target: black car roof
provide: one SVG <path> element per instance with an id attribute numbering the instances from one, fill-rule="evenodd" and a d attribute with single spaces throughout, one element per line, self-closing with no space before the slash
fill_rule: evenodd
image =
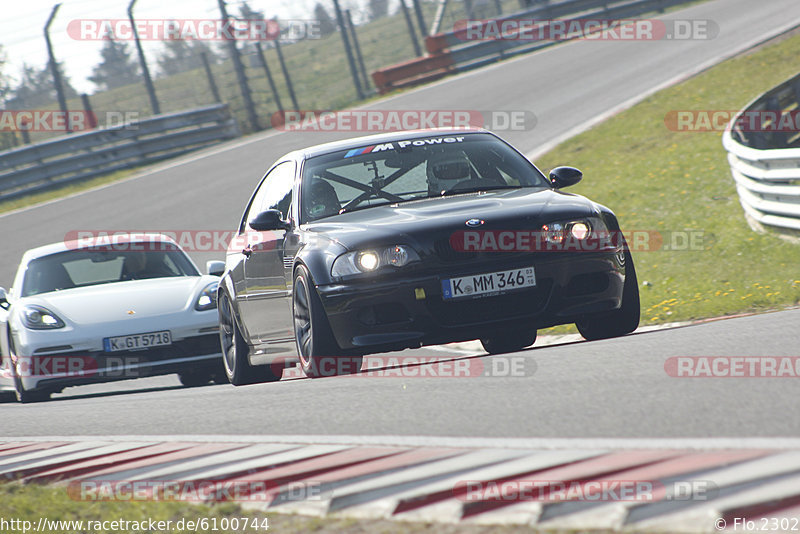
<path id="1" fill-rule="evenodd" d="M 484 133 L 492 134 L 486 130 L 477 128 L 440 129 L 426 129 L 397 131 L 353 138 L 316 145 L 294 151 L 291 155 L 300 155 L 304 159 L 339 151 L 370 145 L 430 136 L 440 137 Z"/>

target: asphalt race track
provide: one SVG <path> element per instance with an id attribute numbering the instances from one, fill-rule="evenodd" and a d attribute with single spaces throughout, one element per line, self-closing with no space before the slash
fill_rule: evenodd
<path id="1" fill-rule="evenodd" d="M 238 387 L 223 385 L 181 388 L 175 376 L 68 389 L 51 403 L 2 406 L 4 436 L 46 436 L 160 434 L 181 435 L 372 435 L 571 438 L 800 437 L 800 421 L 794 414 L 796 403 L 796 378 L 679 377 L 668 374 L 670 357 L 796 357 L 800 339 L 800 309 L 631 335 L 624 338 L 537 348 L 502 356 L 428 349 L 381 355 L 359 375 L 311 380 L 297 375 L 277 383 Z M 436 358 L 445 362 L 400 368 L 388 358 Z"/>
<path id="2" fill-rule="evenodd" d="M 69 389 L 52 402 L 35 405 L 3 404 L 3 436 L 61 435 L 230 434 L 385 435 L 495 437 L 596 437 L 619 438 L 800 436 L 800 422 L 795 416 L 797 383 L 790 379 L 759 380 L 743 378 L 673 378 L 664 370 L 669 358 L 683 356 L 798 356 L 800 309 L 627 336 L 621 339 L 538 348 L 495 358 L 445 347 L 403 352 L 402 356 L 449 357 L 470 371 L 464 376 L 383 376 L 376 373 L 317 380 L 290 378 L 277 383 L 235 388 L 228 385 L 181 388 L 175 376 Z M 533 131 L 499 132 L 528 154 L 600 116 L 670 82 L 800 23 L 800 4 L 795 0 L 772 0 L 754 5 L 750 0 L 715 0 L 669 14 L 669 18 L 713 20 L 721 29 L 718 37 L 707 41 L 575 42 L 447 80 L 371 105 L 375 109 L 529 110 L 539 120 Z M 264 133 L 173 162 L 138 178 L 1 217 L 3 255 L 0 259 L 0 284 L 8 287 L 22 252 L 31 247 L 64 239 L 65 232 L 79 230 L 226 230 L 235 227 L 248 196 L 265 169 L 277 156 L 294 148 L 349 136 L 345 133 Z M 221 251 L 193 255 L 199 263 L 224 255 Z M 517 376 L 499 376 L 506 372 L 516 364 Z"/>

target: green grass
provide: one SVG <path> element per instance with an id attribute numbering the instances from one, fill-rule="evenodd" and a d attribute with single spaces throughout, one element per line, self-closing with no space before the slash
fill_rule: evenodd
<path id="1" fill-rule="evenodd" d="M 708 133 L 670 132 L 663 120 L 670 110 L 737 110 L 762 93 L 797 73 L 800 36 L 795 36 L 747 55 L 731 59 L 684 83 L 665 90 L 588 131 L 561 144 L 536 162 L 543 170 L 567 163 L 582 169 L 586 178 L 571 190 L 611 207 L 619 217 L 622 230 L 660 231 L 665 237 L 674 232 L 698 232 L 703 235 L 700 250 L 634 252 L 642 302 L 642 323 L 658 323 L 783 308 L 800 303 L 800 247 L 771 233 L 757 234 L 747 225 L 721 142 L 721 132 Z"/>

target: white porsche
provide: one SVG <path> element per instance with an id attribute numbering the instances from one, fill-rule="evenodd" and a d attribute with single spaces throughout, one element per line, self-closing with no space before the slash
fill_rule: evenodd
<path id="1" fill-rule="evenodd" d="M 188 386 L 227 381 L 222 363 L 216 305 L 216 290 L 224 262 L 207 262 L 208 275 L 202 275 L 187 254 L 169 237 L 158 234 L 133 234 L 108 244 L 67 241 L 31 249 L 24 254 L 10 291 L 0 288 L 0 395 L 15 395 L 19 402 L 43 401 L 68 386 L 177 373 L 182 383 Z"/>

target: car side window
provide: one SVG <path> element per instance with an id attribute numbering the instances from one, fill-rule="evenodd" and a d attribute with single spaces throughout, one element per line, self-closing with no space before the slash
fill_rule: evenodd
<path id="1" fill-rule="evenodd" d="M 276 209 L 280 211 L 283 219 L 287 219 L 291 204 L 293 184 L 295 175 L 295 162 L 287 161 L 276 166 L 265 176 L 252 201 L 244 220 L 248 223 L 260 213 L 268 209 Z M 246 227 L 239 230 L 244 231 Z"/>

